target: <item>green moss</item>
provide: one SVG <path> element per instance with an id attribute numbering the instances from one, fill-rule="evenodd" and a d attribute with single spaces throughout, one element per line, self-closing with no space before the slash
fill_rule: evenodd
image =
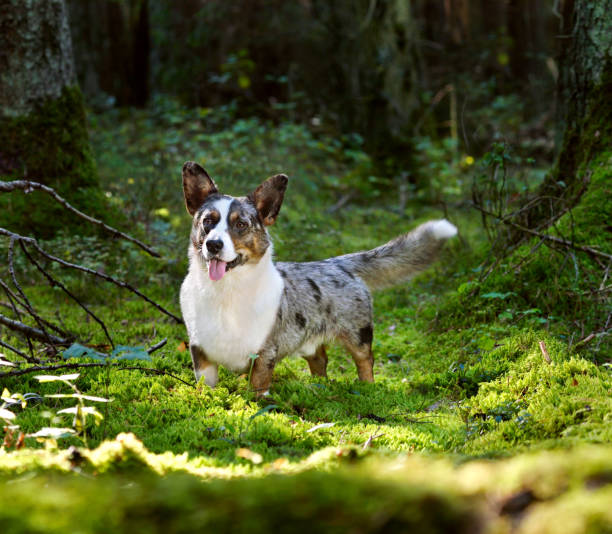
<path id="1" fill-rule="evenodd" d="M 612 451 L 609 446 L 583 446 L 573 450 L 524 454 L 506 461 L 473 461 L 457 466 L 448 461 L 416 455 L 404 455 L 393 458 L 351 455 L 338 451 L 307 460 L 297 467 L 286 464 L 268 464 L 252 475 L 237 477 L 235 471 L 203 469 L 193 460 L 171 454 L 157 455 L 150 453 L 132 436 L 124 434 L 92 451 L 0 453 L 0 481 L 0 497 L 5 504 L 0 510 L 0 521 L 8 533 L 67 532 L 77 528 L 85 534 L 101 532 L 184 532 L 206 529 L 216 532 L 300 532 L 306 529 L 321 532 L 397 532 L 452 533 L 569 532 L 577 534 L 605 531 L 612 526 L 609 504 Z M 126 458 L 138 459 L 126 468 Z"/>
<path id="2" fill-rule="evenodd" d="M 35 110 L 27 116 L 3 119 L 0 123 L 0 153 L 2 164 L 0 180 L 25 179 L 40 182 L 53 188 L 73 205 L 91 215 L 99 217 L 104 213 L 105 203 L 98 181 L 95 163 L 89 142 L 82 96 L 78 87 L 65 87 L 59 99 L 40 102 Z M 59 229 L 87 227 L 83 221 L 68 213 L 45 194 L 36 192 L 26 195 L 22 191 L 0 195 L 0 226 L 42 237 L 54 235 Z"/>
<path id="3" fill-rule="evenodd" d="M 510 362 L 508 371 L 495 380 L 481 384 L 478 394 L 464 403 L 463 408 L 467 410 L 468 434 L 472 437 L 466 445 L 466 453 L 515 446 L 526 447 L 533 443 L 562 438 L 567 442 L 580 441 L 609 442 L 612 438 L 609 418 L 612 411 L 612 377 L 610 373 L 583 359 L 570 356 L 563 343 L 540 334 L 531 334 L 507 340 L 503 347 L 496 350 L 494 356 L 500 360 Z M 540 342 L 544 343 L 551 360 L 547 362 L 540 347 Z M 512 363 L 511 355 L 519 350 L 523 355 Z"/>

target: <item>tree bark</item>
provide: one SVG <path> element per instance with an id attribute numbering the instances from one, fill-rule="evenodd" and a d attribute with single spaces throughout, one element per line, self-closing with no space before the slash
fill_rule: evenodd
<path id="1" fill-rule="evenodd" d="M 560 69 L 558 84 L 559 104 L 557 120 L 558 137 L 561 141 L 556 167 L 548 176 L 537 193 L 538 197 L 547 198 L 544 202 L 534 203 L 533 209 L 523 212 L 523 225 L 533 229 L 546 220 L 553 220 L 557 216 L 581 201 L 582 195 L 588 192 L 591 187 L 585 187 L 583 176 L 591 162 L 600 156 L 605 149 L 609 150 L 612 142 L 612 104 L 610 98 L 612 91 L 612 19 L 609 15 L 612 11 L 612 0 L 593 2 L 586 0 L 566 0 L 562 3 L 560 37 L 561 42 Z"/>
<path id="2" fill-rule="evenodd" d="M 99 218 L 104 212 L 105 203 L 100 191 L 88 137 L 82 96 L 76 83 L 65 0 L 0 0 L 0 141 L 0 180 L 29 179 L 52 187 L 73 205 Z M 61 207 L 47 205 L 37 192 L 26 196 L 14 193 L 0 196 L 0 226 L 42 237 L 48 237 L 67 225 L 74 228 L 75 220 L 67 217 Z"/>
<path id="3" fill-rule="evenodd" d="M 64 87 L 73 85 L 75 80 L 71 41 L 68 23 L 66 6 L 63 0 L 0 0 L 0 77 L 0 116 L 5 117 L 15 117 L 25 115 L 33 111 L 40 99 L 59 98 Z"/>

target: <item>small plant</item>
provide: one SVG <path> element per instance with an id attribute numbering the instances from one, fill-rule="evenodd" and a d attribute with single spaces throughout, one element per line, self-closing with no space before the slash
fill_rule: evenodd
<path id="1" fill-rule="evenodd" d="M 16 415 L 12 409 L 16 408 L 25 409 L 29 402 L 43 400 L 38 393 L 10 393 L 6 387 L 2 393 L 0 409 L 0 418 L 5 422 L 3 447 L 20 449 L 24 444 L 24 438 L 34 438 L 49 445 L 55 445 L 57 439 L 75 436 L 80 438 L 85 446 L 88 446 L 86 430 L 87 417 L 92 416 L 98 425 L 104 416 L 93 406 L 86 405 L 84 401 L 103 403 L 107 403 L 111 401 L 105 398 L 83 394 L 73 382 L 80 376 L 79 373 L 60 375 L 39 375 L 34 377 L 41 383 L 54 382 L 61 382 L 70 388 L 71 392 L 66 393 L 47 394 L 43 396 L 49 398 L 76 399 L 76 405 L 57 411 L 56 415 L 69 414 L 73 416 L 71 427 L 64 427 L 50 426 L 44 427 L 33 433 L 25 434 L 20 430 L 20 426 L 15 421 Z M 51 413 L 48 417 L 53 421 L 57 420 Z"/>
<path id="2" fill-rule="evenodd" d="M 111 401 L 105 398 L 83 394 L 78 388 L 74 382 L 80 375 L 79 373 L 58 375 L 39 375 L 34 377 L 41 383 L 54 382 L 61 382 L 70 388 L 71 393 L 46 394 L 45 397 L 50 398 L 58 398 L 75 399 L 76 405 L 59 410 L 56 414 L 68 414 L 73 415 L 72 425 L 71 428 L 63 427 L 45 427 L 34 433 L 26 436 L 45 440 L 49 439 L 54 440 L 75 435 L 81 439 L 86 447 L 88 447 L 86 429 L 87 417 L 92 416 L 96 424 L 99 424 L 103 417 L 101 413 L 94 407 L 85 405 L 85 401 L 102 403 L 107 403 Z"/>

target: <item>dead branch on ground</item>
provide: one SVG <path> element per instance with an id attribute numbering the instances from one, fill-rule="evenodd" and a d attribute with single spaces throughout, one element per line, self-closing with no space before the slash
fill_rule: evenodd
<path id="1" fill-rule="evenodd" d="M 105 273 L 59 258 L 45 251 L 33 237 L 21 235 L 0 226 L 0 237 L 8 238 L 8 278 L 4 281 L 0 276 L 0 288 L 9 300 L 4 307 L 9 310 L 8 315 L 0 313 L 0 326 L 20 336 L 24 336 L 30 354 L 1 339 L 0 346 L 8 350 L 28 364 L 41 364 L 43 360 L 35 354 L 35 343 L 43 346 L 39 354 L 57 355 L 59 348 L 68 346 L 77 340 L 77 336 L 40 315 L 22 288 L 17 275 L 15 260 L 17 249 L 21 251 L 26 261 L 31 265 L 44 277 L 51 287 L 59 288 L 69 299 L 80 307 L 99 325 L 110 344 L 114 349 L 114 341 L 105 323 L 55 276 L 44 267 L 44 262 L 54 263 L 66 269 L 76 270 L 111 283 L 120 288 L 130 291 L 178 323 L 182 323 L 181 319 L 128 283 Z M 133 243 L 152 256 L 161 257 L 156 251 L 139 240 L 84 213 L 74 207 L 53 189 L 40 183 L 26 180 L 0 181 L 0 193 L 9 193 L 21 191 L 27 194 L 33 191 L 40 191 L 48 195 L 65 209 L 92 225 L 100 228 L 112 236 Z M 16 376 L 34 371 L 34 366 L 26 369 L 17 369 L 0 376 Z M 69 368 L 84 364 L 65 364 L 56 368 Z M 165 344 L 165 340 L 150 348 L 151 352 Z M 37 370 L 51 370 L 51 367 L 38 365 Z"/>

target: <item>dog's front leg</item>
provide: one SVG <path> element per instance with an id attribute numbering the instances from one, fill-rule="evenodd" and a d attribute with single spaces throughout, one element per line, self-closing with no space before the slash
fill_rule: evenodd
<path id="1" fill-rule="evenodd" d="M 190 351 L 192 359 L 196 381 L 197 384 L 203 375 L 205 383 L 210 387 L 213 388 L 217 385 L 218 379 L 218 365 L 210 361 L 209 361 L 205 353 L 202 348 L 196 345 L 190 345 Z"/>
<path id="2" fill-rule="evenodd" d="M 251 385 L 256 394 L 256 398 L 260 398 L 265 395 L 269 394 L 269 390 L 272 379 L 275 362 L 269 355 L 260 354 L 258 358 L 254 362 L 251 374 Z"/>

